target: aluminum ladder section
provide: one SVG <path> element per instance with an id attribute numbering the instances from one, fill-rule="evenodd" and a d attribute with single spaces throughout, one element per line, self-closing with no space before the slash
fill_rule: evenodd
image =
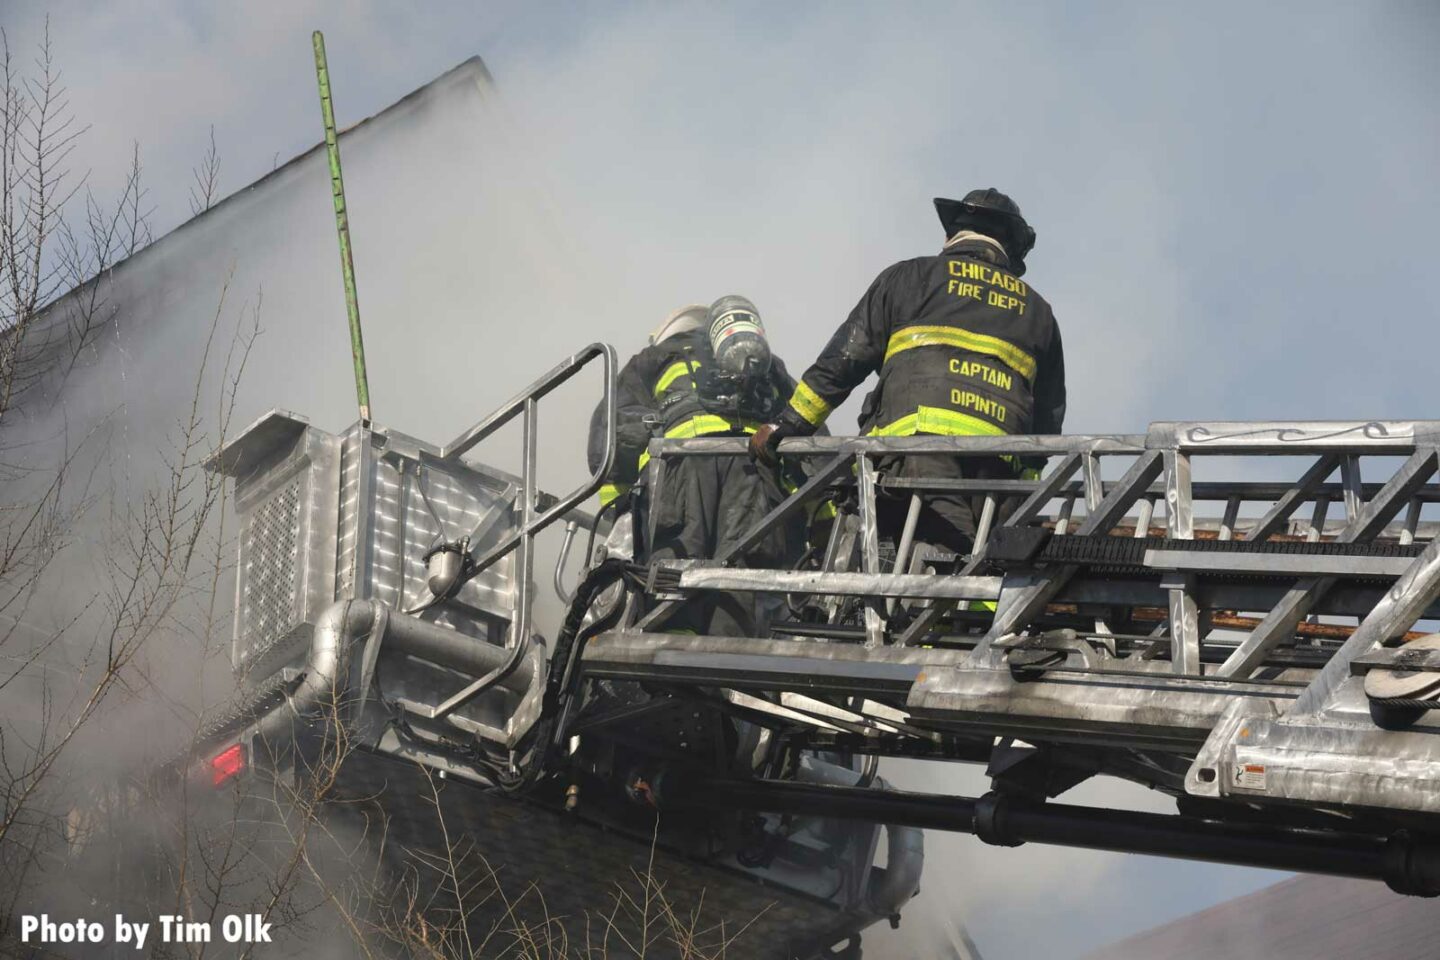
<path id="1" fill-rule="evenodd" d="M 722 556 L 652 566 L 646 596 L 619 625 L 590 639 L 581 660 L 587 678 L 643 679 L 765 725 L 802 748 L 990 762 L 992 775 L 1037 749 L 1070 771 L 1048 795 L 1097 771 L 1122 776 L 1194 801 L 1284 802 L 1281 808 L 1359 811 L 1440 832 L 1440 732 L 1440 712 L 1423 708 L 1432 689 L 1440 697 L 1440 654 L 1415 632 L 1440 616 L 1440 544 L 1426 506 L 1440 500 L 1440 421 L 1376 422 L 1164 422 L 1139 435 L 789 439 L 779 449 L 809 477 Z M 684 605 L 713 590 L 778 596 L 805 613 L 747 638 L 667 633 L 667 621 Z M 795 570 L 739 568 L 735 560 L 776 525 L 830 497 L 840 508 L 823 555 Z M 897 455 L 1038 457 L 1047 467 L 1035 480 L 920 480 L 885 477 L 884 462 Z M 928 547 L 920 507 L 936 493 L 972 496 L 980 512 L 975 550 L 958 558 Z M 744 457 L 744 437 L 652 441 L 645 483 L 653 495 L 686 457 Z M 908 520 L 882 549 L 875 502 L 878 497 L 909 498 Z M 1409 692 L 1388 715 L 1365 691 L 1370 670 Z M 1255 480 L 1202 479 L 1239 466 Z"/>

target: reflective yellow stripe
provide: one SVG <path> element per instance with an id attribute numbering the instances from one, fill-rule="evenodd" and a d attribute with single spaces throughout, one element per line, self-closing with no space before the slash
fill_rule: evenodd
<path id="1" fill-rule="evenodd" d="M 802 379 L 797 385 L 789 401 L 789 406 L 808 423 L 815 426 L 823 423 L 833 409 L 831 405 L 825 401 L 807 384 Z"/>
<path id="2" fill-rule="evenodd" d="M 700 364 L 680 360 L 665 368 L 665 372 L 660 375 L 660 379 L 655 382 L 655 394 L 656 398 L 669 389 L 671 384 L 683 377 L 687 377 L 700 369 Z"/>
<path id="3" fill-rule="evenodd" d="M 995 357 L 1009 366 L 1026 379 L 1033 381 L 1036 371 L 1036 361 L 1032 356 L 1010 342 L 994 337 L 950 326 L 914 326 L 901 329 L 889 339 L 885 358 L 887 362 L 895 355 L 911 348 L 929 346 L 947 346 Z"/>
<path id="4" fill-rule="evenodd" d="M 916 412 L 882 427 L 874 428 L 866 435 L 875 436 L 894 436 L 899 437 L 926 434 L 948 436 L 1004 436 L 1008 435 L 1001 427 L 967 414 L 940 408 L 921 406 Z M 1019 462 L 1013 455 L 998 455 L 1000 459 L 1017 468 Z"/>
<path id="5" fill-rule="evenodd" d="M 761 425 L 752 421 L 733 421 L 713 414 L 703 414 L 689 419 L 666 430 L 664 436 L 668 439 L 681 439 L 698 437 L 721 432 L 732 432 L 738 429 L 748 434 L 754 433 Z"/>
<path id="6" fill-rule="evenodd" d="M 628 492 L 630 488 L 630 484 L 605 484 L 600 489 L 598 493 L 600 504 L 603 507 Z"/>
<path id="7" fill-rule="evenodd" d="M 684 439 L 700 437 L 712 434 L 734 432 L 738 429 L 747 434 L 754 434 L 761 424 L 751 421 L 732 421 L 716 415 L 703 414 L 682 422 L 666 430 L 664 437 L 668 439 Z M 638 462 L 639 469 L 643 470 L 651 458 L 647 448 L 640 456 Z"/>
<path id="8" fill-rule="evenodd" d="M 910 436 L 920 433 L 950 436 L 1002 436 L 1007 435 L 1004 429 L 987 421 L 961 412 L 938 408 L 922 406 L 913 413 L 882 427 L 875 428 L 868 432 L 872 436 Z"/>

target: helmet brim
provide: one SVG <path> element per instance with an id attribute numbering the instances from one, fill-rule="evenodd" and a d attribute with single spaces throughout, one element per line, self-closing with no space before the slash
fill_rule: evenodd
<path id="1" fill-rule="evenodd" d="M 1003 241 L 1014 271 L 1018 277 L 1024 270 L 1024 260 L 1035 244 L 1035 232 L 1023 217 L 990 207 L 947 198 L 932 198 L 935 208 L 947 238 L 952 236 L 961 229 L 966 218 L 977 217 L 997 217 L 1010 222 L 1012 235 L 1007 238 L 996 238 Z"/>
<path id="2" fill-rule="evenodd" d="M 948 237 L 954 234 L 958 228 L 952 229 L 952 225 L 958 217 L 964 214 L 966 207 L 961 201 L 947 198 L 934 198 L 933 201 L 936 212 Z"/>
<path id="3" fill-rule="evenodd" d="M 703 304 L 691 304 L 673 311 L 650 334 L 649 339 L 650 345 L 656 345 L 671 337 L 700 329 L 707 322 L 709 307 Z"/>

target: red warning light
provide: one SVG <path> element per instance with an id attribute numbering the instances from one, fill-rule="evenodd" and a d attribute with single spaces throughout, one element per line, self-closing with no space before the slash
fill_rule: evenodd
<path id="1" fill-rule="evenodd" d="M 244 772 L 246 766 L 244 748 L 242 744 L 237 743 L 229 747 L 214 757 L 209 762 L 212 774 L 212 781 L 214 786 L 218 787 Z"/>

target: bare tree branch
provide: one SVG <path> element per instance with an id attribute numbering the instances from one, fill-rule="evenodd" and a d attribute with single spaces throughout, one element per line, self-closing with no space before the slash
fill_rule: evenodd
<path id="1" fill-rule="evenodd" d="M 190 189 L 190 205 L 192 214 L 198 215 L 212 207 L 218 197 L 220 160 L 216 144 L 213 124 L 209 131 L 209 146 L 199 165 L 192 170 L 194 182 Z"/>

